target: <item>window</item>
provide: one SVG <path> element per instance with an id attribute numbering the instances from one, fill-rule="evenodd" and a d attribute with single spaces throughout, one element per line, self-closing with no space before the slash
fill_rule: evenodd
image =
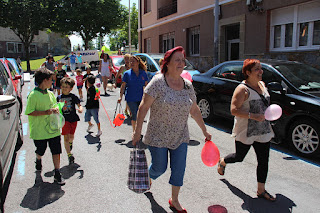
<path id="1" fill-rule="evenodd" d="M 145 14 L 149 12 L 151 12 L 151 0 L 144 0 L 144 14 Z"/>
<path id="2" fill-rule="evenodd" d="M 188 32 L 189 47 L 188 49 L 191 56 L 195 55 L 199 55 L 200 53 L 200 27 L 198 26 L 196 27 L 190 28 L 189 27 Z"/>
<path id="3" fill-rule="evenodd" d="M 292 43 L 293 31 L 293 25 L 292 23 L 290 24 L 286 24 L 285 27 L 285 47 L 292 47 Z"/>
<path id="4" fill-rule="evenodd" d="M 6 94 L 5 93 L 8 86 L 8 79 L 6 75 L 5 76 L 6 70 L 2 63 L 0 61 L 0 95 Z"/>
<path id="5" fill-rule="evenodd" d="M 32 44 L 31 43 L 29 50 L 30 53 L 37 53 L 37 49 L 36 45 Z"/>
<path id="6" fill-rule="evenodd" d="M 280 51 L 311 50 L 316 50 L 320 48 L 320 1 L 311 1 L 306 3 L 287 7 L 274 10 L 271 13 L 270 45 L 270 50 L 275 51 Z"/>
<path id="7" fill-rule="evenodd" d="M 164 53 L 171 49 L 175 47 L 175 33 L 173 32 L 169 33 L 161 35 L 160 36 L 160 52 Z"/>
<path id="8" fill-rule="evenodd" d="M 222 78 L 233 80 L 241 81 L 243 77 L 242 76 L 242 64 L 230 64 L 223 66 L 220 71 L 217 77 Z"/>
<path id="9" fill-rule="evenodd" d="M 145 44 L 145 51 L 146 53 L 150 53 L 151 51 L 151 38 L 147 38 L 147 40 L 146 38 L 144 42 Z"/>
<path id="10" fill-rule="evenodd" d="M 299 29 L 300 29 L 299 36 L 299 46 L 307 46 L 308 38 L 308 29 L 309 23 L 301 23 Z"/>
<path id="11" fill-rule="evenodd" d="M 15 53 L 16 52 L 15 49 L 15 43 L 11 42 L 7 42 L 7 53 Z"/>
<path id="12" fill-rule="evenodd" d="M 316 45 L 320 45 L 320 21 L 316 21 L 314 22 L 313 37 L 313 43 L 311 44 Z"/>
<path id="13" fill-rule="evenodd" d="M 274 48 L 278 48 L 280 47 L 281 37 L 281 25 L 278 25 L 274 27 Z"/>
<path id="14" fill-rule="evenodd" d="M 23 51 L 23 44 L 21 43 L 16 43 L 16 47 L 17 53 L 22 53 Z"/>

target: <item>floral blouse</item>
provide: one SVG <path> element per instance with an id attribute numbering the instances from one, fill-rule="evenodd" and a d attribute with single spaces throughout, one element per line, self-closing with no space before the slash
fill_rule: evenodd
<path id="1" fill-rule="evenodd" d="M 145 87 L 145 93 L 146 93 L 155 99 L 150 109 L 150 117 L 147 128 L 146 134 L 144 138 L 144 143 L 151 146 L 160 147 L 164 147 L 172 149 L 176 149 L 183 143 L 188 143 L 190 139 L 187 122 L 192 104 L 196 101 L 196 96 L 192 85 L 190 81 L 184 79 L 184 88 L 181 90 L 175 90 L 169 87 L 163 74 L 158 74 L 152 78 L 151 82 Z"/>

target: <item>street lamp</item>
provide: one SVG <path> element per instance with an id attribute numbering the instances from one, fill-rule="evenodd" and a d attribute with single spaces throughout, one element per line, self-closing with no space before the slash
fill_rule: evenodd
<path id="1" fill-rule="evenodd" d="M 130 12 L 130 0 L 129 1 L 129 33 L 128 31 L 129 37 L 129 54 L 131 54 L 131 19 L 130 15 L 131 17 Z"/>

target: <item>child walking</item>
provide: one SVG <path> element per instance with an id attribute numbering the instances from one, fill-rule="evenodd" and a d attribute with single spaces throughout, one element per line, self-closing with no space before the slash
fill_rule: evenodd
<path id="1" fill-rule="evenodd" d="M 90 74 L 87 78 L 87 87 L 88 85 L 87 96 L 86 108 L 85 117 L 85 122 L 88 122 L 88 125 L 87 132 L 91 132 L 90 131 L 94 125 L 91 122 L 91 117 L 93 117 L 96 123 L 98 128 L 98 133 L 97 131 L 96 137 L 99 137 L 102 133 L 101 128 L 100 130 L 99 113 L 99 101 L 96 97 L 96 90 L 94 85 L 95 81 L 95 76 L 91 75 Z"/>
<path id="2" fill-rule="evenodd" d="M 25 113 L 28 117 L 30 130 L 30 138 L 34 140 L 34 142 L 36 149 L 36 156 L 35 167 L 37 171 L 42 171 L 42 163 L 41 159 L 45 152 L 48 145 L 49 145 L 52 155 L 53 162 L 54 168 L 54 181 L 60 185 L 64 185 L 65 183 L 61 176 L 60 169 L 61 140 L 60 135 L 60 128 L 55 128 L 50 125 L 50 115 L 53 113 L 59 113 L 58 108 L 53 107 L 56 103 L 56 99 L 53 93 L 48 89 L 51 88 L 53 79 L 54 73 L 46 68 L 41 68 L 36 71 L 34 77 L 36 82 L 38 86 L 34 88 L 35 89 L 29 93 L 27 100 L 27 104 L 26 108 Z"/>
<path id="3" fill-rule="evenodd" d="M 79 113 L 82 113 L 83 110 L 81 105 L 80 104 L 80 100 L 77 96 L 72 93 L 71 92 L 75 83 L 74 79 L 73 79 L 69 77 L 66 77 L 61 80 L 61 86 L 62 94 L 57 97 L 57 102 L 64 102 L 64 105 L 62 110 L 64 118 L 65 118 L 65 124 L 62 129 L 62 134 L 64 137 L 64 141 L 65 149 L 67 153 L 69 162 L 70 165 L 74 163 L 75 158 L 71 152 L 73 146 L 74 136 L 75 131 L 77 126 L 77 122 L 80 121 L 79 117 L 76 112 L 76 108 L 75 105 L 77 105 L 79 109 L 78 110 Z"/>
<path id="4" fill-rule="evenodd" d="M 84 79 L 84 76 L 82 75 L 82 71 L 81 69 L 77 69 L 76 71 L 77 75 L 76 78 L 77 84 L 77 88 L 79 93 L 80 99 L 80 101 L 83 101 L 83 96 L 82 91 Z"/>

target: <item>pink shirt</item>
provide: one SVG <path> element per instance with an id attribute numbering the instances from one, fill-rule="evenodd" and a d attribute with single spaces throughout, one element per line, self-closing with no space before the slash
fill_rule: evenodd
<path id="1" fill-rule="evenodd" d="M 83 75 L 78 75 L 76 76 L 77 86 L 83 86 Z"/>

